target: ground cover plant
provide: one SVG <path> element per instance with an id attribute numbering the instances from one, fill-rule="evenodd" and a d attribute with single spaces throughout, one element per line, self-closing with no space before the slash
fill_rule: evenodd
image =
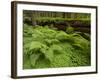
<path id="1" fill-rule="evenodd" d="M 72 27 L 74 26 L 72 25 L 77 26 L 84 23 L 85 27 L 87 27 L 87 25 L 89 30 L 89 27 L 90 20 L 86 19 L 79 20 L 78 21 L 81 24 L 74 25 L 73 21 L 76 21 L 77 24 L 77 21 L 77 20 L 76 20 L 72 18 L 67 21 L 66 20 L 68 19 L 60 18 L 41 18 L 42 17 L 38 18 L 37 19 L 33 21 L 35 22 L 30 24 L 30 20 L 25 20 L 24 19 L 23 30 L 23 69 L 28 69 L 45 68 L 50 68 L 67 67 L 73 67 L 86 66 L 90 66 L 91 64 L 91 47 L 90 43 L 91 39 L 90 38 L 90 34 L 88 30 L 86 31 L 82 31 L 81 33 L 81 30 L 77 31 L 76 27 Z M 39 21 L 36 21 L 38 20 L 39 18 Z M 64 24 L 67 23 L 67 25 Z M 29 12 L 28 15 L 29 17 Z M 32 14 L 31 12 L 30 14 Z M 30 17 L 28 18 L 30 19 Z"/>

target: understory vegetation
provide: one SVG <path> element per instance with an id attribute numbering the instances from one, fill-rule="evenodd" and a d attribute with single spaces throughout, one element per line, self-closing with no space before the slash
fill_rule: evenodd
<path id="1" fill-rule="evenodd" d="M 43 26 L 38 26 L 40 25 L 33 26 L 26 24 L 24 24 L 23 31 L 24 29 L 23 38 L 23 69 L 27 69 L 42 68 L 49 68 L 66 67 L 72 67 L 85 66 L 89 66 L 91 65 L 91 61 L 90 46 L 90 34 L 86 33 L 76 32 L 74 32 L 74 28 L 70 27 L 72 26 L 67 27 L 65 31 L 61 30 L 59 30 L 55 27 Z"/>

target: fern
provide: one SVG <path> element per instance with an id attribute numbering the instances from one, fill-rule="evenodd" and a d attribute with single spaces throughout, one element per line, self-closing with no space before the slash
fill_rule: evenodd
<path id="1" fill-rule="evenodd" d="M 66 32 L 69 33 L 69 34 L 74 32 L 74 28 L 70 26 L 69 25 L 66 29 Z"/>
<path id="2" fill-rule="evenodd" d="M 30 62 L 32 67 L 34 67 L 36 63 L 36 62 L 39 58 L 41 54 L 37 53 L 33 54 L 30 56 Z"/>
<path id="3" fill-rule="evenodd" d="M 30 44 L 29 50 L 40 49 L 42 44 L 40 42 L 34 41 Z"/>
<path id="4" fill-rule="evenodd" d="M 59 40 L 65 40 L 69 38 L 69 35 L 62 31 L 59 31 L 58 34 L 56 34 L 55 38 Z"/>
<path id="5" fill-rule="evenodd" d="M 79 66 L 83 66 L 90 65 L 90 40 L 86 39 L 86 38 L 90 36 L 86 34 L 85 34 L 86 36 L 85 37 L 80 35 L 81 34 L 75 33 L 71 33 L 69 34 L 63 31 L 57 31 L 56 29 L 52 29 L 47 26 L 41 27 L 43 26 L 38 26 L 34 27 L 26 25 L 24 25 L 24 36 L 23 34 L 24 38 L 23 47 L 24 45 L 23 50 L 24 54 L 22 55 L 24 55 L 23 68 L 26 69 L 33 68 L 31 69 L 36 68 L 45 68 L 50 67 L 48 68 L 57 67 L 62 67 Z"/>
<path id="6" fill-rule="evenodd" d="M 58 53 L 63 53 L 63 48 L 59 45 L 55 44 L 50 47 L 53 51 L 55 53 L 60 54 Z"/>
<path id="7" fill-rule="evenodd" d="M 41 49 L 41 51 L 44 55 L 46 59 L 48 59 L 51 63 L 53 61 L 53 57 L 54 58 L 52 49 L 50 48 L 51 49 L 46 50 L 48 49 L 44 50 L 46 49 Z"/>

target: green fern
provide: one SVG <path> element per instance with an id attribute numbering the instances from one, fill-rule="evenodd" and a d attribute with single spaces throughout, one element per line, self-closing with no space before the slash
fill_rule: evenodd
<path id="1" fill-rule="evenodd" d="M 55 38 L 62 41 L 63 40 L 65 40 L 69 38 L 69 35 L 66 33 L 62 31 L 59 31 L 58 34 L 56 34 Z"/>
<path id="2" fill-rule="evenodd" d="M 36 62 L 39 58 L 41 54 L 37 53 L 35 53 L 31 55 L 30 58 L 30 62 L 32 67 L 35 67 Z"/>
<path id="3" fill-rule="evenodd" d="M 23 68 L 26 69 L 41 68 L 45 68 L 49 67 L 47 68 L 58 67 L 68 67 L 72 66 L 70 67 L 77 66 L 84 66 L 92 64 L 90 62 L 91 59 L 90 58 L 91 54 L 90 56 L 90 40 L 89 40 L 77 33 L 73 33 L 67 34 L 66 32 L 62 31 L 57 31 L 56 29 L 52 29 L 47 26 L 41 27 L 43 26 L 31 27 L 33 26 L 24 25 L 24 33 L 23 37 L 24 37 L 23 47 L 24 45 L 23 50 L 23 54 L 24 56 L 23 65 L 24 63 Z"/>

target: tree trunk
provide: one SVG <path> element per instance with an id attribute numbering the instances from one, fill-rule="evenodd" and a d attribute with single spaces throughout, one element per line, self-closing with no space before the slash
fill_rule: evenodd
<path id="1" fill-rule="evenodd" d="M 33 26 L 37 25 L 36 20 L 36 12 L 32 13 L 31 17 L 32 25 Z"/>

